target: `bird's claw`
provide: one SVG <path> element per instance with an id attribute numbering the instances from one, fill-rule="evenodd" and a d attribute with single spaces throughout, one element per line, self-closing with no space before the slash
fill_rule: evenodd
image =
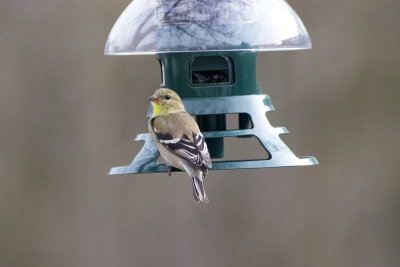
<path id="1" fill-rule="evenodd" d="M 169 172 L 168 170 L 168 175 L 170 178 L 172 174 L 172 170 L 173 168 L 174 167 L 170 166 L 167 165 Z"/>

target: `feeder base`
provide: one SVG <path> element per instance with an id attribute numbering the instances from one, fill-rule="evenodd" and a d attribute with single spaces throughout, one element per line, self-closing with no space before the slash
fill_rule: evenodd
<path id="1" fill-rule="evenodd" d="M 246 95 L 244 96 L 235 96 L 219 97 L 182 99 L 189 115 L 227 114 L 244 113 L 249 115 L 253 123 L 253 128 L 247 129 L 203 132 L 204 138 L 244 137 L 255 136 L 271 156 L 269 159 L 228 161 L 221 161 L 213 162 L 211 170 L 250 169 L 261 168 L 315 165 L 319 163 L 315 157 L 304 157 L 298 158 L 278 136 L 289 132 L 283 127 L 272 127 L 269 122 L 266 116 L 266 112 L 275 110 L 274 109 L 268 95 Z M 167 164 L 158 164 L 156 161 L 160 154 L 152 139 L 151 134 L 139 134 L 134 141 L 144 141 L 144 145 L 133 161 L 129 166 L 113 167 L 109 172 L 110 175 L 121 174 L 133 174 L 146 173 L 169 172 Z M 147 115 L 150 116 L 152 112 L 150 109 Z"/>

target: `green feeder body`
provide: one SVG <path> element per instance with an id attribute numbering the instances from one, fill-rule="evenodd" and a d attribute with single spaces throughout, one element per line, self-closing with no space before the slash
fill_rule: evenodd
<path id="1" fill-rule="evenodd" d="M 135 0 L 119 18 L 108 38 L 105 53 L 113 55 L 144 54 L 156 54 L 160 63 L 162 75 L 162 87 L 173 89 L 180 95 L 188 113 L 194 116 L 206 140 L 212 159 L 224 158 L 224 137 L 256 137 L 268 153 L 269 158 L 256 160 L 222 161 L 213 161 L 213 170 L 257 168 L 313 165 L 318 163 L 314 157 L 297 158 L 278 136 L 288 132 L 284 127 L 271 127 L 265 113 L 274 109 L 268 96 L 261 94 L 259 85 L 256 79 L 256 58 L 259 51 L 305 49 L 311 48 L 311 43 L 303 24 L 291 8 L 283 0 L 249 0 L 245 3 L 229 0 L 222 0 L 218 2 L 205 0 L 191 0 L 182 4 L 180 0 Z M 160 155 L 148 132 L 137 136 L 135 140 L 145 142 L 143 147 L 129 166 L 113 167 L 108 174 L 126 174 L 160 172 L 168 172 L 167 165 L 155 163 Z M 238 130 L 226 130 L 226 114 L 238 114 Z M 146 116 L 151 117 L 151 106 Z"/>
<path id="2" fill-rule="evenodd" d="M 223 52 L 196 52 L 174 53 L 167 53 L 159 54 L 158 57 L 163 67 L 164 76 L 163 86 L 170 88 L 175 88 L 175 91 L 183 98 L 213 97 L 226 96 L 241 95 L 260 94 L 260 87 L 256 80 L 256 62 L 257 52 L 239 51 L 227 51 Z"/>
<path id="3" fill-rule="evenodd" d="M 199 52 L 167 53 L 159 54 L 158 58 L 160 62 L 163 80 L 162 86 L 168 88 L 172 88 L 180 95 L 182 99 L 189 98 L 205 98 L 212 97 L 260 94 L 260 87 L 256 80 L 256 52 L 240 51 L 228 51 L 222 52 L 217 51 L 213 52 Z M 212 114 L 208 115 L 200 115 L 196 116 L 196 120 L 202 132 L 217 131 L 222 131 L 226 130 L 226 118 L 225 114 Z M 206 139 L 210 154 L 212 158 L 224 158 L 224 149 L 223 137 L 219 138 L 214 138 Z M 248 115 L 244 114 L 239 114 L 239 129 L 250 128 L 250 120 Z M 223 103 L 223 105 L 231 105 L 228 103 Z"/>

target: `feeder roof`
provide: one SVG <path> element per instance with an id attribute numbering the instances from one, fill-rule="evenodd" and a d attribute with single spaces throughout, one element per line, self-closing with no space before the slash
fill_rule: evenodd
<path id="1" fill-rule="evenodd" d="M 116 55 L 150 54 L 176 52 L 215 51 L 240 51 L 244 50 L 255 51 L 289 50 L 300 49 L 311 49 L 311 42 L 308 33 L 300 19 L 291 7 L 284 0 L 134 0 L 121 15 L 110 32 L 105 49 L 105 54 Z"/>

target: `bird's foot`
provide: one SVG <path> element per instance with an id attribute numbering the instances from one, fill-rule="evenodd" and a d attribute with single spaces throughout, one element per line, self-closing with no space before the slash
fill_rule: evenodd
<path id="1" fill-rule="evenodd" d="M 172 175 L 172 171 L 173 167 L 168 165 L 167 166 L 169 171 L 168 172 L 168 176 L 171 177 Z"/>

